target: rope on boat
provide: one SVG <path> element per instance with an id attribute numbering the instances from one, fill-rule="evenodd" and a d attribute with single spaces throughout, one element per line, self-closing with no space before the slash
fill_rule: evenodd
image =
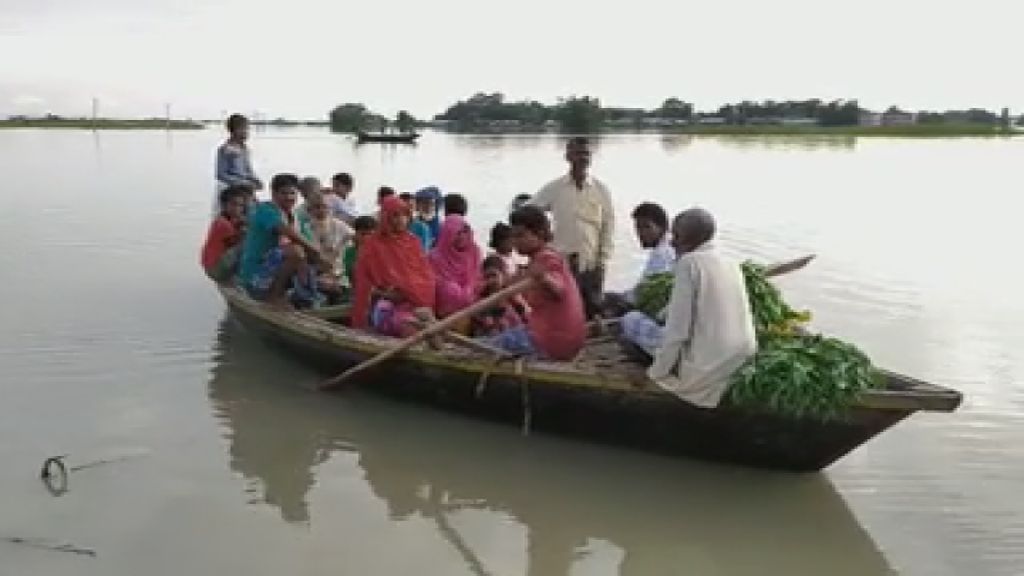
<path id="1" fill-rule="evenodd" d="M 497 356 L 493 357 L 490 365 L 480 373 L 475 391 L 475 395 L 476 399 L 480 399 L 484 393 L 491 374 L 503 361 L 511 357 L 506 356 Z"/>
<path id="2" fill-rule="evenodd" d="M 525 357 L 521 357 L 517 359 L 515 367 L 515 373 L 520 379 L 521 391 L 523 414 L 522 431 L 523 436 L 527 436 L 530 434 L 532 422 L 532 411 L 530 399 L 530 393 L 529 378 L 526 377 L 524 368 L 525 364 Z"/>
<path id="3" fill-rule="evenodd" d="M 524 436 L 528 436 L 531 430 L 532 422 L 532 411 L 530 399 L 530 392 L 529 379 L 526 375 L 525 368 L 527 357 L 523 356 L 514 357 L 510 356 L 495 356 L 489 366 L 480 374 L 475 391 L 475 397 L 480 400 L 485 390 L 491 374 L 503 361 L 515 359 L 514 372 L 520 383 L 523 417 L 521 429 Z"/>

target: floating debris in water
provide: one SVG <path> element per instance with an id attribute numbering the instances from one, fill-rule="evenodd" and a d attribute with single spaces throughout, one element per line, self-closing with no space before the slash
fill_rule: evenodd
<path id="1" fill-rule="evenodd" d="M 68 543 L 54 541 L 42 538 L 10 537 L 2 537 L 0 541 L 12 543 L 39 549 L 63 552 L 93 557 L 98 557 L 95 550 L 78 546 Z"/>
<path id="2" fill-rule="evenodd" d="M 40 473 L 40 477 L 49 492 L 55 496 L 60 496 L 68 491 L 68 477 L 69 473 L 103 465 L 133 459 L 148 454 L 148 452 L 141 452 L 105 459 L 101 459 L 69 467 L 64 464 L 64 459 L 68 457 L 68 454 L 49 457 L 44 462 Z"/>

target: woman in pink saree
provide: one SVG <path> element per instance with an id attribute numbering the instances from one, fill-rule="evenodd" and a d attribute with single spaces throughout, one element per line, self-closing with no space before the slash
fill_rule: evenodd
<path id="1" fill-rule="evenodd" d="M 472 229 L 462 216 L 453 214 L 445 218 L 436 244 L 428 257 L 436 278 L 436 290 L 435 309 L 438 318 L 443 318 L 467 307 L 477 300 L 481 279 L 481 251 L 474 238 Z"/>

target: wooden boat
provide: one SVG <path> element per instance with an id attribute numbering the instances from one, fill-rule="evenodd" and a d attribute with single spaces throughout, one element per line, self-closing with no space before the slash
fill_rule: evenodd
<path id="1" fill-rule="evenodd" d="M 420 137 L 420 133 L 369 133 L 361 131 L 357 132 L 357 143 L 414 143 Z"/>
<path id="2" fill-rule="evenodd" d="M 453 345 L 439 351 L 420 346 L 375 371 L 370 378 L 363 379 L 365 387 L 408 400 L 426 403 L 492 419 L 518 423 L 528 429 L 576 436 L 670 454 L 772 469 L 802 472 L 821 470 L 878 434 L 917 411 L 953 412 L 962 400 L 959 392 L 886 371 L 886 387 L 863 394 L 844 419 L 835 421 L 800 420 L 723 405 L 711 410 L 694 407 L 645 380 L 642 368 L 625 360 L 615 342 L 591 342 L 575 362 L 548 362 L 498 361 L 492 356 Z M 282 311 L 253 300 L 236 288 L 221 286 L 220 290 L 235 317 L 248 329 L 288 349 L 326 371 L 339 372 L 395 345 L 396 340 L 344 327 L 348 307 L 328 308 L 308 312 Z"/>

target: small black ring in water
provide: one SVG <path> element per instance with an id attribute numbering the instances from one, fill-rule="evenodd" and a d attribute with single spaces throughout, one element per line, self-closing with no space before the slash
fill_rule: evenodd
<path id="1" fill-rule="evenodd" d="M 59 496 L 67 492 L 68 484 L 68 472 L 62 460 L 64 456 L 50 457 L 45 460 L 40 473 L 40 477 L 49 492 L 54 496 Z M 54 470 L 60 474 L 53 474 Z"/>

